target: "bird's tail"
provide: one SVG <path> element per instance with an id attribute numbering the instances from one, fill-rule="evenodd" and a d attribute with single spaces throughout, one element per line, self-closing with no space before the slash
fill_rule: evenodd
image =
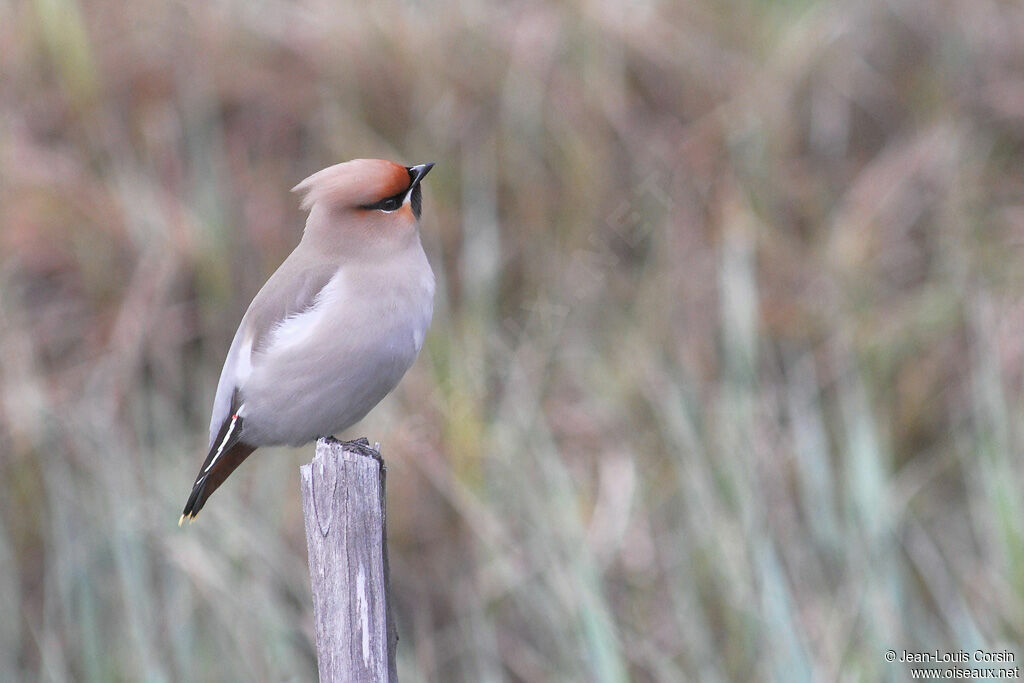
<path id="1" fill-rule="evenodd" d="M 240 441 L 242 418 L 236 414 L 226 420 L 212 446 L 209 453 L 200 470 L 179 521 L 179 527 L 187 517 L 192 522 L 213 493 L 225 480 L 256 448 Z"/>

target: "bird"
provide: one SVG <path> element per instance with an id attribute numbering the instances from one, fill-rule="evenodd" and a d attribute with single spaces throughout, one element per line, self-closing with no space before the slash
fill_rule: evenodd
<path id="1" fill-rule="evenodd" d="M 293 187 L 308 215 L 300 241 L 255 296 L 241 320 L 228 351 L 217 386 L 210 423 L 208 451 L 178 522 L 193 521 L 215 490 L 257 448 L 275 445 L 298 446 L 339 433 L 358 422 L 397 385 L 417 357 L 432 319 L 435 279 L 420 239 L 419 221 L 422 207 L 421 183 L 435 163 L 407 166 L 380 159 L 355 159 L 320 170 Z"/>

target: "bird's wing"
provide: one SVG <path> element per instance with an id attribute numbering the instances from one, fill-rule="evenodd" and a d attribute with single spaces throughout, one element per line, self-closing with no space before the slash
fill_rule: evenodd
<path id="1" fill-rule="evenodd" d="M 237 330 L 224 363 L 215 396 L 210 426 L 210 449 L 217 436 L 240 406 L 234 404 L 252 368 L 254 354 L 266 347 L 272 338 L 274 330 L 284 321 L 300 314 L 313 306 L 318 295 L 337 272 L 336 264 L 304 262 L 293 252 L 271 277 L 252 301 Z"/>
<path id="2" fill-rule="evenodd" d="M 216 448 L 212 447 L 200 470 L 179 521 L 179 527 L 185 519 L 194 520 L 210 496 L 239 465 L 256 449 L 252 446 L 240 441 L 240 436 L 243 418 L 235 414 L 216 437 Z"/>

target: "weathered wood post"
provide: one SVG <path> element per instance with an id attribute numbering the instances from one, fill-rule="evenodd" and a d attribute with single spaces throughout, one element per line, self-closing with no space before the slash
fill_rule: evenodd
<path id="1" fill-rule="evenodd" d="M 364 441 L 348 442 L 328 438 L 318 440 L 314 460 L 300 468 L 302 495 L 314 608 L 315 631 L 320 683 L 385 681 L 396 683 L 395 652 L 397 637 L 390 611 L 385 506 L 385 470 L 381 456 Z"/>

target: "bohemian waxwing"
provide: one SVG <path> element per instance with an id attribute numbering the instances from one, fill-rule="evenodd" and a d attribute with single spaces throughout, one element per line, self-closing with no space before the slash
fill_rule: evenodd
<path id="1" fill-rule="evenodd" d="M 421 182 L 434 164 L 406 167 L 384 160 L 359 159 L 328 167 L 308 177 L 292 190 L 303 195 L 301 207 L 310 210 L 300 243 L 258 292 L 241 321 L 226 357 L 215 396 L 210 427 L 209 453 L 200 470 L 179 522 L 194 519 L 212 493 L 257 447 L 286 444 L 296 446 L 340 432 L 359 421 L 394 388 L 417 356 L 432 316 L 435 279 L 420 242 Z"/>

